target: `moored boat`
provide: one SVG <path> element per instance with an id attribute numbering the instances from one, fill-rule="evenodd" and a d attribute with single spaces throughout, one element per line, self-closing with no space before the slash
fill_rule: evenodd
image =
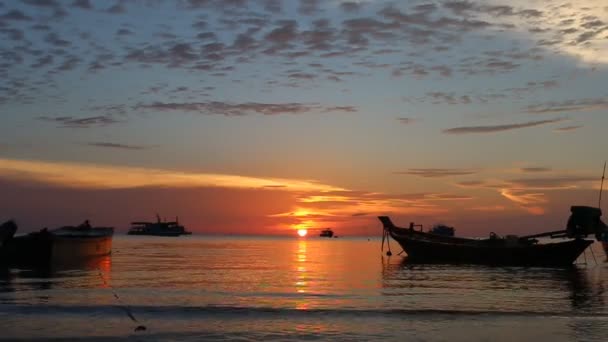
<path id="1" fill-rule="evenodd" d="M 14 237 L 8 241 L 2 250 L 0 259 L 9 264 L 26 265 L 46 265 L 109 255 L 111 251 L 114 228 L 108 227 L 93 227 L 86 221 L 78 226 L 66 226 L 50 230 L 46 228 L 36 232 Z"/>
<path id="2" fill-rule="evenodd" d="M 15 222 L 11 220 L 10 220 L 0 225 L 0 250 L 2 249 L 6 242 L 12 238 L 15 233 L 17 229 L 17 226 Z"/>
<path id="3" fill-rule="evenodd" d="M 493 233 L 486 239 L 476 239 L 456 237 L 446 234 L 440 234 L 414 229 L 415 223 L 410 223 L 410 228 L 402 228 L 395 226 L 388 216 L 378 216 L 384 227 L 383 242 L 390 237 L 397 241 L 407 254 L 408 261 L 420 263 L 462 263 L 496 265 L 523 266 L 564 266 L 573 264 L 578 257 L 592 244 L 594 240 L 586 239 L 588 235 L 594 235 L 598 240 L 608 231 L 608 227 L 600 220 L 601 210 L 597 208 L 578 206 L 572 206 L 571 215 L 565 230 L 554 231 L 520 237 L 513 235 L 501 237 Z M 568 240 L 552 243 L 539 243 L 538 238 L 542 237 L 557 238 L 563 238 Z"/>
<path id="4" fill-rule="evenodd" d="M 192 233 L 186 230 L 184 226 L 179 224 L 177 217 L 175 221 L 161 221 L 160 217 L 157 214 L 157 222 L 132 222 L 131 225 L 132 225 L 127 234 L 130 235 L 141 235 L 164 236 L 170 236 L 191 235 Z"/>
<path id="5" fill-rule="evenodd" d="M 328 228 L 324 229 L 323 229 L 319 235 L 321 237 L 328 237 L 330 238 L 334 236 L 334 232 L 330 229 Z"/>

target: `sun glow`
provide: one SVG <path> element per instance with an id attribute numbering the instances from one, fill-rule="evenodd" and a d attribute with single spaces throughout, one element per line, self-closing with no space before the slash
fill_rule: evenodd
<path id="1" fill-rule="evenodd" d="M 305 237 L 307 234 L 307 229 L 298 229 L 297 234 L 301 237 Z"/>

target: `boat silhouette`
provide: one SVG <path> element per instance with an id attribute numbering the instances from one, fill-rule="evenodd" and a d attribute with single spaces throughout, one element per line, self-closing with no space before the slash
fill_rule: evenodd
<path id="1" fill-rule="evenodd" d="M 132 225 L 127 234 L 130 235 L 140 235 L 163 236 L 170 236 L 191 235 L 192 233 L 186 230 L 184 226 L 180 225 L 177 217 L 175 221 L 162 221 L 159 215 L 155 215 L 157 216 L 157 222 L 132 222 L 131 225 Z"/>
<path id="2" fill-rule="evenodd" d="M 15 265 L 45 265 L 75 260 L 84 260 L 89 258 L 106 256 L 111 253 L 114 228 L 110 227 L 92 227 L 87 219 L 83 224 L 76 226 L 65 226 L 54 229 L 44 228 L 38 231 L 12 237 L 6 240 L 0 251 L 0 262 Z"/>
<path id="3" fill-rule="evenodd" d="M 476 239 L 457 237 L 447 234 L 438 234 L 432 231 L 428 232 L 422 231 L 422 226 L 411 223 L 408 229 L 395 226 L 388 216 L 379 216 L 384 232 L 382 243 L 387 239 L 391 238 L 398 242 L 405 252 L 409 262 L 420 263 L 460 263 L 515 266 L 565 266 L 570 265 L 594 242 L 586 237 L 593 234 L 599 242 L 606 234 L 608 227 L 600 219 L 602 211 L 598 208 L 582 206 L 571 206 L 571 213 L 566 229 L 519 237 L 514 235 L 509 235 L 501 237 L 492 232 L 488 239 Z M 543 237 L 554 238 L 562 238 L 567 240 L 554 243 L 539 243 L 538 238 Z M 443 229 L 444 233 L 451 230 Z M 390 255 L 390 245 L 387 254 Z M 417 231 L 414 227 L 421 227 Z"/>

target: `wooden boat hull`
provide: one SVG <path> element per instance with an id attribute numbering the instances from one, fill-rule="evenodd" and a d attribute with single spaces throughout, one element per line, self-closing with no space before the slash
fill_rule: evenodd
<path id="1" fill-rule="evenodd" d="M 406 233 L 399 233 L 389 229 L 390 236 L 398 242 L 407 254 L 409 261 L 419 263 L 462 263 L 512 266 L 565 266 L 573 264 L 576 260 L 593 241 L 582 239 L 577 239 L 556 243 L 509 246 L 504 244 L 504 241 L 497 241 L 495 245 L 489 240 L 480 241 L 476 243 L 456 238 L 451 242 L 451 238 L 443 237 L 429 237 L 428 234 L 418 232 Z"/>
<path id="2" fill-rule="evenodd" d="M 435 234 L 415 230 L 412 222 L 409 229 L 395 226 L 387 216 L 379 216 L 379 220 L 383 223 L 385 238 L 389 236 L 398 242 L 406 253 L 410 262 L 421 263 L 461 263 L 511 266 L 565 266 L 572 265 L 579 256 L 592 244 L 594 240 L 586 240 L 579 234 L 568 240 L 555 243 L 540 244 L 535 238 L 509 236 L 501 238 L 492 233 L 490 239 L 475 239 L 455 237 Z M 564 233 L 561 231 L 542 234 L 551 236 L 555 233 Z"/>

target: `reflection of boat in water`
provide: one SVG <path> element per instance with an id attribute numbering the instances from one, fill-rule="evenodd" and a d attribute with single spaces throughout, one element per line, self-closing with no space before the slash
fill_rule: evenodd
<path id="1" fill-rule="evenodd" d="M 176 221 L 161 221 L 160 217 L 157 214 L 157 222 L 132 222 L 132 226 L 128 232 L 128 235 L 142 235 L 165 236 L 172 236 L 189 235 L 193 233 L 186 231 L 184 226 L 180 225 L 176 217 Z"/>
<path id="2" fill-rule="evenodd" d="M 323 229 L 319 235 L 321 237 L 328 237 L 330 238 L 334 236 L 334 232 L 330 229 L 328 228 L 324 229 Z"/>
<path id="3" fill-rule="evenodd" d="M 2 250 L 2 255 L 0 259 L 10 264 L 42 265 L 43 264 L 67 262 L 71 260 L 105 256 L 110 254 L 114 229 L 110 227 L 91 227 L 88 221 L 78 226 L 66 226 L 50 230 L 46 228 L 36 232 L 14 237 L 8 240 Z"/>
<path id="4" fill-rule="evenodd" d="M 412 222 L 409 228 L 399 228 L 392 223 L 388 216 L 379 216 L 384 227 L 383 244 L 385 239 L 391 237 L 399 243 L 408 256 L 408 260 L 412 262 L 431 263 L 462 263 L 500 265 L 521 265 L 556 266 L 571 265 L 578 257 L 594 241 L 585 239 L 590 234 L 594 234 L 598 240 L 608 231 L 608 227 L 600 220 L 601 210 L 597 208 L 578 206 L 572 206 L 571 215 L 565 230 L 555 231 L 519 237 L 514 235 L 500 237 L 492 232 L 489 239 L 475 239 L 455 237 L 448 234 L 440 234 L 413 229 L 416 225 Z M 554 243 L 539 244 L 536 238 L 540 237 L 561 238 L 567 238 L 570 240 Z"/>

